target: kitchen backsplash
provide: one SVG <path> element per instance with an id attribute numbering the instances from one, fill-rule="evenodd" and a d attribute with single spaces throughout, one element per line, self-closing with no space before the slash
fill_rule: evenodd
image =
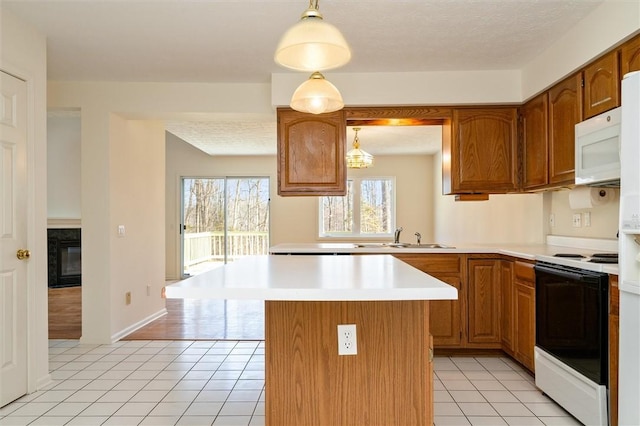
<path id="1" fill-rule="evenodd" d="M 555 235 L 578 237 L 593 238 L 615 239 L 618 229 L 619 202 L 618 197 L 611 201 L 603 205 L 593 207 L 589 209 L 585 209 L 571 210 L 569 202 L 569 196 L 570 190 L 562 190 L 545 193 L 545 203 L 549 203 L 550 209 L 548 210 L 553 217 L 553 225 L 549 224 L 549 228 L 550 234 Z M 579 226 L 574 226 L 574 215 L 579 215 Z M 549 216 L 547 220 L 551 221 Z"/>

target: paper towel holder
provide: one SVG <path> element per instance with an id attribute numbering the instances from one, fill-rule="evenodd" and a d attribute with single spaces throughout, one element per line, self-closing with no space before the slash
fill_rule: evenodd
<path id="1" fill-rule="evenodd" d="M 569 194 L 569 205 L 572 210 L 576 210 L 589 209 L 609 203 L 617 199 L 617 191 L 615 188 L 586 186 L 579 185 L 572 189 Z"/>

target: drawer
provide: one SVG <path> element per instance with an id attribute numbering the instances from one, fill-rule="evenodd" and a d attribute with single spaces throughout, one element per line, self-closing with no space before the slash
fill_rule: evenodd
<path id="1" fill-rule="evenodd" d="M 402 254 L 394 254 L 395 257 L 426 273 L 461 273 L 461 256 L 456 254 Z"/>
<path id="2" fill-rule="evenodd" d="M 514 270 L 516 278 L 522 280 L 526 281 L 530 281 L 531 283 L 535 283 L 535 272 L 533 268 L 535 264 L 518 261 L 514 262 Z"/>

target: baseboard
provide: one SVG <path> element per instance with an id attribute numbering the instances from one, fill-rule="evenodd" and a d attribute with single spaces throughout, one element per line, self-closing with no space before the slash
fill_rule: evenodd
<path id="1" fill-rule="evenodd" d="M 36 389 L 37 391 L 42 390 L 46 387 L 53 382 L 52 378 L 50 374 L 47 374 L 37 379 L 36 384 Z"/>
<path id="2" fill-rule="evenodd" d="M 145 326 L 155 320 L 169 313 L 165 307 L 157 312 L 130 326 L 116 333 L 111 336 L 111 343 L 115 343 L 124 337 Z"/>

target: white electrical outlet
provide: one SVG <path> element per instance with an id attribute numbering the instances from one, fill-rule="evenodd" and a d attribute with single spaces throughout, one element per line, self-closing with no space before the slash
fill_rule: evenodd
<path id="1" fill-rule="evenodd" d="M 151 294 L 151 286 L 149 283 L 146 287 L 147 296 L 150 296 Z"/>
<path id="2" fill-rule="evenodd" d="M 356 324 L 344 324 L 337 326 L 338 336 L 338 355 L 357 355 L 357 345 Z"/>
<path id="3" fill-rule="evenodd" d="M 582 226 L 581 223 L 581 215 L 580 213 L 576 213 L 574 214 L 573 215 L 573 227 L 577 227 L 578 228 Z"/>
<path id="4" fill-rule="evenodd" d="M 553 213 L 552 212 L 549 216 L 549 223 L 550 227 L 555 227 L 555 217 Z"/>
<path id="5" fill-rule="evenodd" d="M 584 212 L 583 215 L 583 223 L 584 227 L 590 227 L 591 225 L 591 213 L 589 212 Z"/>

